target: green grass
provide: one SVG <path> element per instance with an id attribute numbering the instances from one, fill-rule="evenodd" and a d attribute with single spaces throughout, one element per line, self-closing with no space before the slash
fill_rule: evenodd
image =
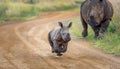
<path id="1" fill-rule="evenodd" d="M 91 27 L 89 26 L 88 32 L 88 36 L 85 38 L 83 39 L 90 41 L 92 44 L 94 46 L 107 52 L 108 53 L 110 53 L 116 55 L 120 55 L 120 12 L 119 14 L 120 10 L 120 6 L 119 5 L 120 1 L 118 0 L 116 0 L 116 2 L 117 3 L 113 4 L 114 8 L 114 15 L 112 20 L 106 32 L 105 31 L 105 35 L 103 39 L 94 39 L 94 33 Z M 81 24 L 80 17 L 75 17 L 77 18 L 72 19 L 73 23 L 72 30 L 71 28 L 72 35 L 73 35 L 79 38 L 83 38 L 81 34 L 81 33 L 83 29 L 82 25 Z"/>
<path id="2" fill-rule="evenodd" d="M 41 15 L 42 12 L 50 12 L 55 11 L 70 10 L 78 7 L 74 1 L 73 2 L 69 2 L 63 1 L 54 0 L 52 1 L 47 1 L 39 2 L 34 4 L 19 2 L 10 2 L 12 1 L 5 2 L 1 2 L 0 5 L 0 23 L 12 20 L 28 20 L 34 18 L 39 15 Z"/>
<path id="3" fill-rule="evenodd" d="M 120 25 L 119 21 L 120 19 L 118 15 L 117 16 L 115 12 L 115 14 L 113 20 L 110 24 L 108 28 L 106 34 L 105 32 L 105 37 L 102 39 L 97 39 L 99 40 L 94 39 L 94 33 L 90 26 L 89 27 L 88 32 L 88 36 L 85 38 L 84 39 L 88 40 L 88 41 L 92 42 L 92 45 L 105 51 L 108 53 L 115 54 L 116 55 L 120 55 L 120 34 L 119 29 L 120 31 L 119 26 L 120 26 L 119 23 Z M 81 24 L 80 17 L 76 17 L 78 18 L 74 18 L 73 21 L 72 19 L 73 25 L 71 29 L 72 35 L 77 36 L 79 38 L 83 38 L 82 36 L 81 33 L 83 28 Z"/>

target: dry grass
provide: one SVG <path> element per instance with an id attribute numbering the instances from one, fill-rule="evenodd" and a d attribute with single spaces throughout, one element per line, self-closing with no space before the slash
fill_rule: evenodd
<path id="1" fill-rule="evenodd" d="M 12 20 L 18 20 L 31 19 L 31 17 L 38 16 L 41 12 L 52 11 L 56 11 L 67 10 L 75 8 L 76 6 L 75 0 L 38 0 L 39 2 L 33 3 L 33 4 L 26 2 L 22 2 L 22 0 L 15 0 L 17 1 L 13 0 L 0 0 L 0 22 L 2 22 Z M 23 1 L 27 1 L 29 0 L 25 0 Z M 37 1 L 37 0 L 33 0 L 33 1 Z"/>

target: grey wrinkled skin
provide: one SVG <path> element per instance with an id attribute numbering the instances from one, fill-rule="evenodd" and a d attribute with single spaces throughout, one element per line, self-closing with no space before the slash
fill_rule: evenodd
<path id="1" fill-rule="evenodd" d="M 82 3 L 81 7 L 80 14 L 83 27 L 83 32 L 82 33 L 83 37 L 86 37 L 88 34 L 88 24 L 91 26 L 95 34 L 95 38 L 100 38 L 104 37 L 104 32 L 106 31 L 109 24 L 113 16 L 113 12 L 114 13 L 112 4 L 107 0 L 86 0 Z"/>
<path id="2" fill-rule="evenodd" d="M 52 53 L 57 53 L 57 56 L 61 56 L 62 54 L 60 53 L 65 53 L 67 50 L 68 43 L 71 39 L 69 31 L 69 29 L 72 25 L 72 22 L 71 22 L 66 26 L 63 25 L 62 22 L 58 22 L 59 26 L 59 28 L 55 29 L 50 31 L 48 35 L 48 40 L 50 44 L 52 51 Z"/>

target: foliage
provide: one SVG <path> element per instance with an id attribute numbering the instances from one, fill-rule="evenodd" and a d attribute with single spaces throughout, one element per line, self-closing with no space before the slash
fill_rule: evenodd
<path id="1" fill-rule="evenodd" d="M 108 28 L 105 34 L 105 37 L 102 39 L 97 39 L 99 40 L 94 39 L 94 33 L 91 27 L 89 25 L 88 33 L 89 35 L 85 38 L 84 39 L 88 40 L 88 41 L 92 42 L 93 46 L 97 47 L 98 48 L 102 49 L 107 52 L 110 53 L 117 55 L 120 55 L 120 21 L 119 23 L 120 18 L 118 14 L 119 13 L 115 13 L 113 19 Z M 78 16 L 77 18 L 75 18 L 72 20 L 74 24 L 73 25 L 71 30 L 72 34 L 78 37 L 78 38 L 84 38 L 82 36 L 81 35 L 82 29 L 83 29 L 81 24 L 80 19 Z"/>
<path id="2" fill-rule="evenodd" d="M 23 20 L 30 19 L 41 14 L 42 12 L 53 11 L 67 10 L 72 9 L 77 7 L 77 6 L 74 1 L 70 0 L 71 1 L 65 0 L 61 1 L 57 0 L 0 0 L 0 22 L 3 22 L 11 20 Z"/>

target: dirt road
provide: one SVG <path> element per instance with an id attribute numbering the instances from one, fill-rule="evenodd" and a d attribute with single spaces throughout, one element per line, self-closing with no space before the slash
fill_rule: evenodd
<path id="1" fill-rule="evenodd" d="M 60 13 L 54 13 L 46 14 L 46 17 L 30 21 L 25 22 L 23 23 L 19 23 L 11 24 L 0 26 L 0 69 L 120 69 L 120 58 L 112 55 L 107 54 L 104 52 L 91 46 L 91 44 L 82 39 L 77 39 L 79 38 L 72 37 L 72 40 L 69 45 L 68 50 L 64 55 L 60 57 L 56 57 L 56 55 L 52 53 L 51 52 L 50 47 L 47 40 L 47 35 L 49 31 L 50 30 L 56 26 L 57 26 L 57 22 L 60 21 L 66 22 L 67 21 L 74 17 L 79 15 L 79 13 L 69 12 L 71 13 L 62 12 L 58 12 Z"/>

